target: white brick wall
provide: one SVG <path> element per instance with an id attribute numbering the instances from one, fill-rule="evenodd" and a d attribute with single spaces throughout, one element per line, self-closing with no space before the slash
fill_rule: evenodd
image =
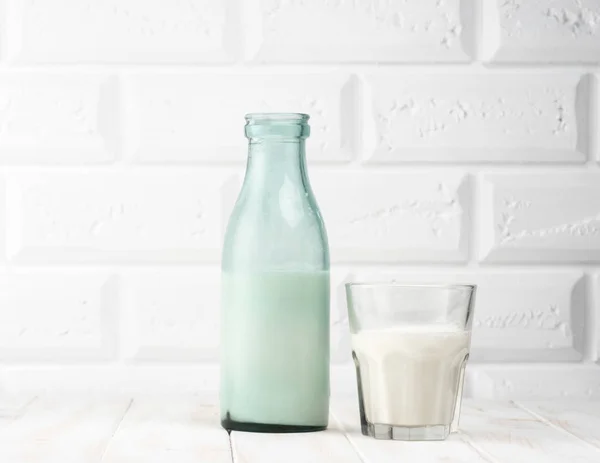
<path id="1" fill-rule="evenodd" d="M 388 73 L 368 76 L 365 85 L 368 96 L 366 123 L 370 129 L 366 139 L 364 153 L 369 160 L 391 162 L 405 161 L 486 162 L 584 162 L 588 151 L 588 126 L 590 106 L 590 79 L 571 71 L 530 73 L 499 71 L 472 74 L 438 71 L 434 72 Z"/>
<path id="2" fill-rule="evenodd" d="M 119 309 L 116 282 L 113 277 L 105 272 L 62 271 L 56 270 L 6 272 L 0 275 L 0 358 L 4 361 L 51 361 L 114 359 L 116 342 L 115 322 Z"/>
<path id="3" fill-rule="evenodd" d="M 178 269 L 154 270 L 143 269 L 126 272 L 123 298 L 126 302 L 123 311 L 124 329 L 122 335 L 122 344 L 125 357 L 137 361 L 150 361 L 157 360 L 175 362 L 198 360 L 213 361 L 218 356 L 219 334 L 219 319 L 220 315 L 218 309 L 220 296 L 219 285 L 220 273 L 217 268 L 182 268 Z"/>
<path id="4" fill-rule="evenodd" d="M 553 173 L 539 174 L 484 174 L 481 192 L 481 226 L 483 238 L 480 256 L 483 261 L 520 262 L 598 262 L 600 258 L 600 172 Z"/>
<path id="5" fill-rule="evenodd" d="M 6 48 L 12 60 L 29 63 L 47 63 L 51 62 L 70 63 L 178 63 L 217 62 L 230 61 L 239 38 L 235 36 L 239 21 L 234 0 L 188 0 L 184 1 L 154 0 L 53 0 L 46 1 L 3 0 L 7 4 L 6 8 L 9 19 Z"/>
<path id="6" fill-rule="evenodd" d="M 311 113 L 312 134 L 308 143 L 309 173 L 329 231 L 332 260 L 332 351 L 334 392 L 352 390 L 353 379 L 343 283 L 353 278 L 385 278 L 416 282 L 473 282 L 479 284 L 467 393 L 483 397 L 599 397 L 600 389 L 600 3 L 596 0 L 44 0 L 0 0 L 0 375 L 5 389 L 126 390 L 194 390 L 217 387 L 219 340 L 219 259 L 223 230 L 243 177 L 246 148 L 243 132 L 243 113 L 255 111 L 298 111 Z"/>
<path id="7" fill-rule="evenodd" d="M 311 154 L 317 161 L 347 161 L 354 157 L 357 113 L 352 109 L 356 99 L 356 82 L 346 73 L 317 73 L 303 74 L 252 72 L 231 74 L 194 72 L 190 73 L 146 73 L 127 76 L 125 85 L 128 104 L 125 138 L 132 158 L 141 163 L 179 163 L 245 161 L 247 150 L 247 141 L 243 135 L 243 116 L 246 112 L 277 111 L 281 112 L 298 111 L 311 113 Z M 204 135 L 198 136 L 200 130 Z"/>
<path id="8" fill-rule="evenodd" d="M 391 1 L 353 0 L 253 0 L 245 18 L 249 33 L 247 47 L 248 58 L 262 62 L 411 62 L 415 61 L 422 62 L 463 62 L 469 60 L 468 52 L 472 45 L 470 41 L 473 25 L 472 0 L 407 0 L 403 2 Z"/>
<path id="9" fill-rule="evenodd" d="M 486 59 L 497 62 L 566 63 L 599 62 L 600 58 L 600 4 L 595 0 L 483 0 L 484 16 L 484 25 L 488 40 L 485 44 L 486 48 Z"/>
<path id="10" fill-rule="evenodd" d="M 7 183 L 7 248 L 9 256 L 16 261 L 41 263 L 56 262 L 97 262 L 176 261 L 205 260 L 214 261 L 218 259 L 222 232 L 223 212 L 229 212 L 220 199 L 227 174 L 220 172 L 179 172 L 165 171 L 149 172 L 140 170 L 135 172 L 89 172 L 17 174 L 11 175 Z"/>
<path id="11" fill-rule="evenodd" d="M 460 172 L 441 171 L 435 174 L 424 172 L 407 173 L 399 172 L 374 173 L 366 170 L 347 170 L 343 172 L 318 173 L 312 176 L 312 184 L 327 225 L 332 262 L 363 262 L 464 261 L 467 257 L 469 206 L 469 187 L 467 178 Z"/>
<path id="12" fill-rule="evenodd" d="M 117 83 L 115 77 L 111 75 L 33 72 L 0 72 L 0 73 L 0 162 L 8 164 L 94 164 L 111 162 L 117 157 L 119 142 L 119 126 L 117 102 Z"/>

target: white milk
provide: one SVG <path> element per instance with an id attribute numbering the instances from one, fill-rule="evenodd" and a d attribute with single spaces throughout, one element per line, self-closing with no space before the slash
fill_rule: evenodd
<path id="1" fill-rule="evenodd" d="M 352 346 L 355 357 L 359 364 L 364 408 L 367 421 L 371 423 L 405 426 L 448 425 L 452 422 L 457 402 L 462 394 L 463 372 L 470 345 L 470 332 L 458 331 L 455 327 L 437 326 L 416 326 L 382 330 L 368 330 L 352 335 Z"/>

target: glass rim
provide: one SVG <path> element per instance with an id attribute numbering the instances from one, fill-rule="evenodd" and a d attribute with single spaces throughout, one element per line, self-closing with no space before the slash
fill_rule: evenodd
<path id="1" fill-rule="evenodd" d="M 421 288 L 455 290 L 469 290 L 473 291 L 477 288 L 477 284 L 465 284 L 443 283 L 410 283 L 396 282 L 374 281 L 371 282 L 367 281 L 357 281 L 355 282 L 346 282 L 345 286 L 350 289 L 354 287 L 366 288 L 370 287 L 375 288 L 395 288 L 402 289 Z"/>
<path id="2" fill-rule="evenodd" d="M 310 118 L 309 114 L 304 113 L 300 113 L 284 112 L 280 113 L 274 112 L 258 112 L 256 113 L 247 113 L 245 116 L 245 120 L 249 122 L 253 121 L 264 122 L 307 122 Z"/>

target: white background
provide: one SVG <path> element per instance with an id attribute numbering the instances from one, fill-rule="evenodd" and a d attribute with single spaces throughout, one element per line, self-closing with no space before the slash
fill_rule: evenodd
<path id="1" fill-rule="evenodd" d="M 328 228 L 332 258 L 332 349 L 334 392 L 354 387 L 342 285 L 348 278 L 381 276 L 418 281 L 465 281 L 480 284 L 468 385 L 469 395 L 494 398 L 600 397 L 600 366 L 596 365 L 600 316 L 600 91 L 600 0 L 0 0 L 0 243 L 0 387 L 9 390 L 193 391 L 216 388 L 218 377 L 219 260 L 223 230 L 244 172 L 243 114 L 253 111 L 302 111 L 311 114 L 312 135 L 308 145 L 310 177 Z"/>

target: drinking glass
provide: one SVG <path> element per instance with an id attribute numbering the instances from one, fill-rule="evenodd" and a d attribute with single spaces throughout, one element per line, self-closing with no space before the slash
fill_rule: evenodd
<path id="1" fill-rule="evenodd" d="M 392 283 L 364 283 L 352 282 L 346 284 L 347 303 L 352 343 L 352 355 L 356 369 L 362 434 L 379 439 L 404 440 L 445 440 L 451 432 L 457 431 L 462 397 L 465 369 L 469 356 L 471 337 L 471 329 L 476 289 L 475 285 L 407 285 Z"/>

